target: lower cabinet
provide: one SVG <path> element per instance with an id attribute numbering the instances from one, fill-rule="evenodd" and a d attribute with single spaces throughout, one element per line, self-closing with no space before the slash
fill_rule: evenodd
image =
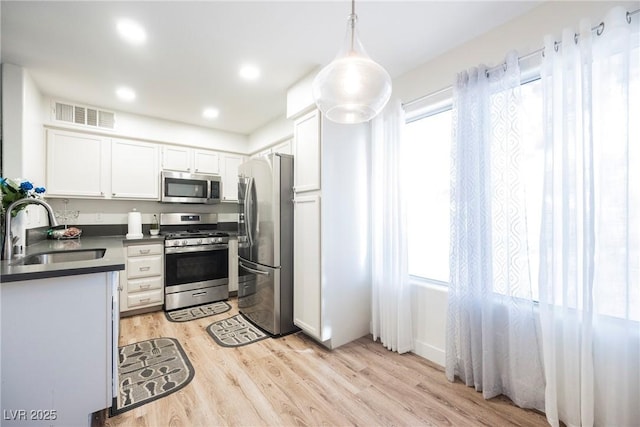
<path id="1" fill-rule="evenodd" d="M 229 278 L 229 292 L 237 293 L 238 289 L 238 238 L 234 236 L 229 238 Z"/>
<path id="2" fill-rule="evenodd" d="M 113 302 L 112 298 L 117 286 L 116 272 L 96 273 L 2 283 L 0 290 L 1 390 L 2 426 L 89 426 L 92 413 L 112 406 L 112 381 L 117 372 L 112 369 L 117 360 L 117 344 L 114 353 L 114 337 L 117 343 L 117 332 L 112 316 Z"/>
<path id="3" fill-rule="evenodd" d="M 164 302 L 164 246 L 160 243 L 135 242 L 127 244 L 124 248 L 126 260 L 125 270 L 120 276 L 120 285 L 121 289 L 120 300 L 120 312 L 122 316 L 138 313 L 143 310 L 150 311 L 161 309 Z"/>
<path id="4" fill-rule="evenodd" d="M 323 301 L 321 275 L 321 246 L 320 195 L 300 196 L 296 195 L 294 203 L 294 308 L 294 324 L 313 337 L 323 342 L 330 337 L 323 332 Z"/>

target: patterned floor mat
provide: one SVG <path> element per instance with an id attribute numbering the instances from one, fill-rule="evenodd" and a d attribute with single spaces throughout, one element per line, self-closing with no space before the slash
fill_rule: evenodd
<path id="1" fill-rule="evenodd" d="M 251 323 L 240 314 L 215 322 L 207 327 L 207 332 L 219 345 L 227 347 L 236 347 L 245 345 L 270 337 Z"/>
<path id="2" fill-rule="evenodd" d="M 194 369 L 178 341 L 176 339 L 162 337 L 119 347 L 119 363 L 118 370 L 119 390 L 116 409 L 112 408 L 111 415 L 116 415 L 158 399 L 179 390 L 187 385 L 194 378 Z"/>
<path id="3" fill-rule="evenodd" d="M 226 302 L 221 301 L 193 307 L 170 311 L 166 311 L 165 315 L 168 320 L 174 322 L 184 322 L 223 313 L 229 311 L 232 307 Z"/>

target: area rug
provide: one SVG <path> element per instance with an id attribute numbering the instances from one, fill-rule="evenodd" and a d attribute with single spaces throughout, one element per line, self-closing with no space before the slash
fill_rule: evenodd
<path id="1" fill-rule="evenodd" d="M 111 415 L 116 415 L 140 406 L 173 393 L 185 387 L 194 377 L 194 369 L 177 339 L 162 337 L 119 347 L 119 364 L 118 369 L 119 391 L 116 401 L 116 406 L 112 407 Z"/>
<path id="2" fill-rule="evenodd" d="M 223 313 L 229 311 L 232 307 L 226 302 L 221 301 L 193 307 L 170 311 L 166 311 L 165 315 L 168 320 L 174 322 L 184 322 L 210 316 Z"/>
<path id="3" fill-rule="evenodd" d="M 220 320 L 213 323 L 207 327 L 207 332 L 219 345 L 227 347 L 236 347 L 245 345 L 270 337 L 239 314 L 229 318 Z"/>

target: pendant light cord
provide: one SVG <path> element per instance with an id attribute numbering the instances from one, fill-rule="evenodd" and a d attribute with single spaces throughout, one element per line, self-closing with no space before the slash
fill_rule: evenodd
<path id="1" fill-rule="evenodd" d="M 351 32 L 350 36 L 350 52 L 354 52 L 355 30 L 355 24 L 357 19 L 357 15 L 355 13 L 355 0 L 352 0 L 352 4 L 351 13 L 349 16 L 349 23 Z"/>

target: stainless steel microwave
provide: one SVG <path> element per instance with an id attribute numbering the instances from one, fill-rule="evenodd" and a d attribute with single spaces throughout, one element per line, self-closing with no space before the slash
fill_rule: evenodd
<path id="1" fill-rule="evenodd" d="M 210 204 L 219 203 L 221 199 L 222 185 L 220 176 L 216 175 L 210 175 L 168 171 L 161 171 L 161 202 L 176 203 Z"/>

